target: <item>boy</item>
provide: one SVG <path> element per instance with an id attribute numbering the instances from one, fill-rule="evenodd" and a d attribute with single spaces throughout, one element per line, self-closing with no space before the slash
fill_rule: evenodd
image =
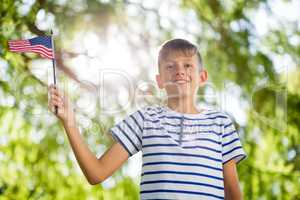
<path id="1" fill-rule="evenodd" d="M 207 80 L 207 71 L 203 68 L 201 57 L 195 45 L 183 39 L 173 39 L 164 43 L 159 51 L 158 60 L 159 73 L 156 77 L 159 88 L 167 90 L 167 106 L 151 106 L 141 109 L 130 115 L 111 129 L 111 133 L 116 142 L 98 159 L 94 156 L 84 142 L 75 124 L 74 114 L 68 98 L 62 98 L 62 93 L 50 85 L 51 97 L 49 107 L 53 112 L 53 106 L 58 106 L 58 116 L 62 121 L 76 158 L 82 170 L 90 184 L 98 184 L 110 176 L 131 156 L 141 150 L 143 162 L 140 187 L 140 199 L 147 199 L 235 199 L 242 199 L 236 168 L 236 163 L 246 157 L 241 145 L 238 134 L 235 129 L 232 122 L 228 116 L 220 112 L 210 110 L 198 109 L 195 105 L 195 95 L 199 87 L 203 86 Z"/>

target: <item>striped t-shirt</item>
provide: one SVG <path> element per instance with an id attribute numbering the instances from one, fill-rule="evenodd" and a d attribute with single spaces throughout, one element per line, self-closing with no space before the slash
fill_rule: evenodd
<path id="1" fill-rule="evenodd" d="M 223 164 L 233 159 L 237 162 L 246 157 L 237 132 L 234 127 L 233 123 L 229 116 L 219 111 L 207 110 L 197 114 L 185 114 L 174 111 L 167 107 L 161 106 L 150 106 L 139 110 L 130 115 L 111 129 L 112 137 L 121 144 L 131 156 L 142 150 L 142 170 L 140 186 L 140 199 L 178 199 L 182 200 L 189 199 L 224 199 Z"/>

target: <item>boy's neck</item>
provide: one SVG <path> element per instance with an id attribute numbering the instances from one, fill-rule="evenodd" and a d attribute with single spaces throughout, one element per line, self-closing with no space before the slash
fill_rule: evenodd
<path id="1" fill-rule="evenodd" d="M 196 114 L 202 112 L 194 105 L 194 101 L 193 98 L 188 98 L 185 97 L 181 98 L 176 98 L 168 99 L 167 104 L 168 107 L 173 110 L 181 113 L 192 114 Z"/>

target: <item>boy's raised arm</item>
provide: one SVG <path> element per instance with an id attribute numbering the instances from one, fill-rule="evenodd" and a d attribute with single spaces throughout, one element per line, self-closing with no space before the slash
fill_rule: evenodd
<path id="1" fill-rule="evenodd" d="M 73 110 L 71 103 L 66 95 L 62 95 L 62 93 L 51 84 L 50 88 L 50 94 L 49 109 L 54 113 L 54 106 L 58 106 L 58 112 L 56 115 L 62 122 L 64 126 L 66 133 L 73 151 L 82 171 L 86 177 L 89 183 L 94 185 L 103 181 L 108 177 L 112 175 L 114 171 L 121 167 L 122 164 L 128 159 L 129 155 L 125 149 L 119 143 L 115 143 L 98 159 L 90 150 L 82 137 L 76 124 L 75 116 Z"/>
<path id="2" fill-rule="evenodd" d="M 78 162 L 81 168 L 89 183 L 93 185 L 101 182 L 113 174 L 116 170 L 120 168 L 124 162 L 128 159 L 128 155 L 127 151 L 123 147 L 123 146 L 118 143 L 114 143 L 101 157 L 97 159 L 96 157 L 90 150 L 79 133 L 78 128 L 74 126 L 72 127 L 64 126 L 70 143 L 73 151 Z"/>

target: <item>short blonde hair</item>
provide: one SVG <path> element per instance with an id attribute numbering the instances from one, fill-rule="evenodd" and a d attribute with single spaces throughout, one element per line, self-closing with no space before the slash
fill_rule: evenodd
<path id="1" fill-rule="evenodd" d="M 158 66 L 160 66 L 160 62 L 171 53 L 174 52 L 178 52 L 182 53 L 187 56 L 194 56 L 196 53 L 199 63 L 199 69 L 201 69 L 203 68 L 202 64 L 202 60 L 201 55 L 196 45 L 184 39 L 172 39 L 163 43 L 160 47 L 158 55 Z"/>

